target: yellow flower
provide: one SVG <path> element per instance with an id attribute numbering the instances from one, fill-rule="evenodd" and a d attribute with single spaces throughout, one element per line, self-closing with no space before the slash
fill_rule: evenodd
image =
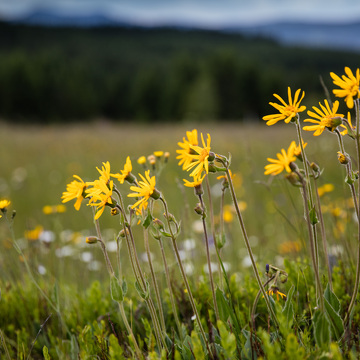
<path id="1" fill-rule="evenodd" d="M 62 213 L 66 212 L 66 208 L 65 206 L 60 204 L 60 205 L 51 206 L 49 205 L 45 205 L 42 210 L 45 215 L 48 215 L 56 213 Z"/>
<path id="2" fill-rule="evenodd" d="M 285 241 L 285 242 L 279 245 L 278 248 L 279 253 L 283 255 L 286 254 L 299 252 L 300 251 L 302 246 L 300 241 Z"/>
<path id="3" fill-rule="evenodd" d="M 98 219 L 102 214 L 104 212 L 105 206 L 109 204 L 113 204 L 112 199 L 113 181 L 111 180 L 108 184 L 102 179 L 98 179 L 100 180 L 96 180 L 92 183 L 93 187 L 86 190 L 87 196 L 90 198 L 88 206 L 96 206 L 98 210 L 95 215 L 94 220 Z"/>
<path id="4" fill-rule="evenodd" d="M 140 165 L 144 165 L 146 162 L 146 157 L 144 156 L 142 156 L 138 158 L 137 163 Z"/>
<path id="5" fill-rule="evenodd" d="M 273 287 L 267 291 L 266 292 L 267 294 L 271 296 L 271 295 L 276 294 L 277 300 L 279 300 L 279 295 L 282 299 L 286 299 L 286 294 L 280 292 L 277 287 Z"/>
<path id="6" fill-rule="evenodd" d="M 300 157 L 301 155 L 301 148 L 300 143 L 299 145 L 295 147 L 294 151 L 294 155 L 297 157 Z M 303 139 L 302 142 L 302 143 L 304 150 L 307 145 L 307 143 L 304 143 Z"/>
<path id="7" fill-rule="evenodd" d="M 8 200 L 4 199 L 5 200 L 0 200 L 0 210 L 4 212 L 5 210 L 6 212 L 6 208 L 12 203 Z"/>
<path id="8" fill-rule="evenodd" d="M 223 181 L 228 181 L 227 175 L 226 173 L 223 175 L 221 175 L 217 177 L 218 180 L 223 179 L 225 180 Z M 236 174 L 232 174 L 231 170 L 229 168 L 230 178 L 232 179 L 234 178 Z"/>
<path id="9" fill-rule="evenodd" d="M 57 214 L 58 213 L 62 213 L 66 212 L 66 206 L 65 206 L 61 204 L 55 206 Z"/>
<path id="10" fill-rule="evenodd" d="M 184 186 L 189 187 L 196 187 L 201 185 L 204 178 L 205 178 L 206 174 L 204 174 L 201 178 L 201 173 L 193 177 L 193 182 L 191 182 L 185 179 L 183 179 L 184 183 Z"/>
<path id="11" fill-rule="evenodd" d="M 78 210 L 80 209 L 81 203 L 84 198 L 83 194 L 87 186 L 87 182 L 86 184 L 79 176 L 75 175 L 73 175 L 73 177 L 78 180 L 74 180 L 69 184 L 67 185 L 66 192 L 63 192 L 62 198 L 62 202 L 65 203 L 73 199 L 77 199 L 74 205 L 75 209 Z"/>
<path id="12" fill-rule="evenodd" d="M 45 205 L 47 206 L 44 206 L 42 210 L 45 215 L 48 215 L 53 213 L 53 207 L 49 205 Z"/>
<path id="13" fill-rule="evenodd" d="M 319 120 L 310 119 L 306 119 L 303 121 L 313 123 L 318 125 L 305 126 L 303 129 L 306 131 L 315 131 L 313 135 L 317 136 L 321 135 L 325 128 L 329 129 L 330 131 L 334 131 L 335 128 L 341 124 L 341 120 L 335 119 L 336 118 L 341 118 L 345 115 L 336 113 L 339 107 L 339 102 L 337 101 L 334 102 L 332 109 L 331 109 L 329 104 L 326 98 L 324 101 L 325 105 L 324 107 L 320 102 L 319 104 L 322 109 L 312 106 L 316 113 L 312 111 L 307 111 L 308 115 Z"/>
<path id="14" fill-rule="evenodd" d="M 163 156 L 164 152 L 162 151 L 154 151 L 153 155 L 154 153 L 154 157 L 155 155 L 157 158 L 161 158 L 159 157 Z"/>
<path id="15" fill-rule="evenodd" d="M 129 156 L 128 156 L 123 170 L 119 170 L 121 171 L 121 175 L 120 173 L 114 174 L 110 174 L 111 176 L 115 178 L 122 184 L 125 182 L 123 181 L 130 179 L 130 177 L 132 169 L 132 164 Z"/>
<path id="16" fill-rule="evenodd" d="M 130 190 L 134 191 L 135 193 L 128 194 L 128 197 L 141 197 L 132 207 L 133 209 L 140 205 L 144 206 L 147 201 L 148 201 L 151 196 L 155 199 L 156 199 L 160 197 L 160 193 L 155 189 L 156 181 L 155 176 L 150 177 L 150 170 L 146 170 L 148 171 L 145 171 L 145 177 L 140 174 L 139 175 L 143 181 L 139 181 L 139 186 L 132 186 L 131 185 Z"/>
<path id="17" fill-rule="evenodd" d="M 26 230 L 24 233 L 25 238 L 30 241 L 35 241 L 39 239 L 40 235 L 44 230 L 44 229 L 41 225 L 37 225 L 34 229 L 30 230 Z"/>
<path id="18" fill-rule="evenodd" d="M 110 164 L 108 160 L 106 163 L 102 163 L 103 165 L 101 171 L 97 166 L 96 168 L 100 174 L 101 175 L 99 179 L 105 181 L 103 182 L 108 183 L 110 180 Z"/>
<path id="19" fill-rule="evenodd" d="M 271 102 L 269 104 L 279 111 L 279 114 L 275 114 L 264 116 L 263 120 L 267 121 L 267 125 L 269 126 L 274 124 L 281 120 L 285 120 L 285 123 L 289 123 L 298 113 L 303 111 L 307 108 L 304 106 L 299 106 L 305 94 L 303 90 L 300 100 L 299 97 L 301 90 L 302 89 L 298 89 L 295 93 L 294 98 L 292 101 L 291 90 L 288 86 L 288 105 L 278 94 L 273 94 L 283 105 Z"/>
<path id="20" fill-rule="evenodd" d="M 210 151 L 210 147 L 211 139 L 210 134 L 207 134 L 207 141 L 206 146 L 203 136 L 203 134 L 201 134 L 202 143 L 203 147 L 198 146 L 194 145 L 190 145 L 190 148 L 195 151 L 196 154 L 191 154 L 189 155 L 192 160 L 192 162 L 186 166 L 185 170 L 189 171 L 190 170 L 195 167 L 195 168 L 190 174 L 191 178 L 201 174 L 201 173 L 204 169 L 207 175 L 208 171 L 208 166 Z"/>
<path id="21" fill-rule="evenodd" d="M 333 80 L 334 84 L 340 87 L 342 89 L 334 89 L 333 92 L 337 97 L 345 97 L 345 101 L 349 109 L 353 108 L 354 104 L 354 98 L 360 98 L 360 92 L 359 88 L 360 78 L 360 72 L 359 67 L 356 71 L 356 76 L 354 76 L 350 68 L 345 66 L 345 72 L 347 76 L 343 75 L 341 78 L 333 72 L 329 73 Z"/>
<path id="22" fill-rule="evenodd" d="M 283 170 L 285 170 L 289 173 L 291 172 L 290 165 L 290 163 L 296 160 L 296 158 L 294 155 L 294 151 L 296 147 L 296 144 L 294 140 L 290 145 L 286 153 L 285 149 L 281 149 L 281 154 L 277 152 L 277 158 L 279 159 L 275 159 L 267 158 L 267 159 L 271 164 L 266 165 L 264 174 L 267 175 L 271 174 L 272 175 L 276 175 L 280 174 Z"/>
<path id="23" fill-rule="evenodd" d="M 348 125 L 348 126 L 341 124 L 340 127 L 344 128 L 346 130 L 341 131 L 340 134 L 343 135 L 343 136 L 348 134 L 348 127 L 349 125 L 351 131 L 354 132 L 356 129 L 356 127 L 352 125 L 351 116 L 350 112 L 348 112 L 347 117 Z M 352 136 L 351 132 L 349 135 Z"/>
<path id="24" fill-rule="evenodd" d="M 183 138 L 183 143 L 179 142 L 178 141 L 178 145 L 181 149 L 175 151 L 179 154 L 179 155 L 175 158 L 180 160 L 178 164 L 180 166 L 181 164 L 184 171 L 188 165 L 192 162 L 192 158 L 189 156 L 192 152 L 190 145 L 198 145 L 198 134 L 196 129 L 194 129 L 194 130 L 186 132 L 187 137 L 188 141 L 187 139 Z"/>
<path id="25" fill-rule="evenodd" d="M 318 188 L 318 193 L 319 197 L 322 197 L 325 193 L 332 192 L 334 189 L 334 185 L 332 184 L 324 184 L 324 185 Z"/>

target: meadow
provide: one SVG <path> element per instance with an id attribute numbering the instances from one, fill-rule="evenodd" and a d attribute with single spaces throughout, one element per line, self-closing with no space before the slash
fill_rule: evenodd
<path id="1" fill-rule="evenodd" d="M 263 175 L 268 156 L 272 158 L 297 138 L 294 125 L 281 123 L 271 126 L 253 121 L 239 123 L 211 122 L 172 124 L 116 124 L 100 120 L 84 124 L 37 126 L 0 125 L 1 160 L 0 197 L 12 201 L 0 222 L 0 330 L 0 354 L 3 359 L 94 359 L 140 358 L 145 355 L 150 359 L 228 359 L 237 358 L 254 359 L 264 357 L 268 359 L 355 358 L 359 355 L 358 343 L 359 305 L 355 304 L 352 320 L 345 333 L 343 322 L 354 287 L 357 246 L 357 229 L 345 168 L 337 159 L 338 144 L 336 136 L 329 131 L 316 138 L 309 132 L 303 133 L 308 160 L 319 165 L 321 174 L 317 182 L 321 199 L 334 287 L 329 292 L 323 250 L 320 244 L 320 281 L 331 309 L 325 315 L 317 310 L 318 289 L 314 277 L 302 198 L 299 188 L 283 177 Z M 150 298 L 156 298 L 142 225 L 161 217 L 164 211 L 158 200 L 153 202 L 152 215 L 132 224 L 137 252 L 146 277 L 146 283 L 151 283 L 149 295 L 142 292 L 136 282 L 124 235 L 120 243 L 121 221 L 106 210 L 99 220 L 103 240 L 116 273 L 116 283 L 110 281 L 102 247 L 88 239 L 98 236 L 91 207 L 85 206 L 75 212 L 73 201 L 61 204 L 61 196 L 75 173 L 86 181 L 92 181 L 100 175 L 98 171 L 108 160 L 114 173 L 123 169 L 127 156 L 131 158 L 133 175 L 144 174 L 144 166 L 136 162 L 142 156 L 147 157 L 157 151 L 170 152 L 168 160 L 162 155 L 155 159 L 155 164 L 145 163 L 146 168 L 156 175 L 156 185 L 181 229 L 176 241 L 209 342 L 205 342 L 187 296 L 189 292 L 179 269 L 168 233 L 160 227 L 173 291 L 168 288 L 158 239 L 148 238 L 152 264 L 160 291 L 161 305 L 164 309 L 166 334 L 164 341 L 157 334 L 147 307 Z M 239 226 L 229 190 L 225 191 L 224 206 L 221 205 L 223 179 L 216 179 L 221 173 L 208 175 L 212 198 L 211 205 L 205 191 L 206 218 L 193 210 L 199 201 L 192 188 L 183 187 L 183 179 L 190 174 L 179 167 L 176 152 L 186 133 L 194 129 L 211 136 L 211 149 L 215 154 L 230 155 L 234 186 L 251 248 L 263 283 L 278 277 L 284 277 L 271 297 L 262 298 L 252 270 L 252 263 Z M 202 218 L 208 225 L 209 251 L 216 289 L 217 314 L 214 307 L 209 278 L 206 247 Z M 219 262 L 210 229 L 213 225 L 217 234 L 223 225 L 223 246 Z M 126 182 L 118 188 L 124 192 L 125 209 L 134 202 L 127 195 L 130 186 Z M 179 329 L 172 313 L 171 292 L 173 292 L 181 324 Z M 356 157 L 352 139 L 343 137 L 349 156 Z M 131 336 L 119 309 L 122 304 L 136 340 Z M 13 237 L 5 218 L 13 219 Z M 215 213 L 212 221 L 210 214 L 211 207 Z M 224 223 L 220 221 L 222 208 Z"/>

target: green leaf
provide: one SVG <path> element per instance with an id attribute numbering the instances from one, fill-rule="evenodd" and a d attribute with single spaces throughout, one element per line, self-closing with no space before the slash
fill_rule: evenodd
<path id="1" fill-rule="evenodd" d="M 161 230 L 159 230 L 162 235 L 166 237 L 172 238 L 172 235 L 169 233 L 165 231 L 160 229 Z"/>
<path id="2" fill-rule="evenodd" d="M 329 286 L 329 284 L 328 283 L 324 293 L 324 297 L 329 303 L 337 313 L 339 313 L 341 308 L 341 305 L 339 300 L 336 295 L 332 292 Z"/>
<path id="3" fill-rule="evenodd" d="M 330 341 L 330 324 L 325 314 L 319 310 L 317 310 L 314 314 L 313 318 L 314 330 L 314 336 L 316 343 L 319 347 L 325 347 L 329 345 Z"/>
<path id="4" fill-rule="evenodd" d="M 48 348 L 45 346 L 43 347 L 43 351 L 44 359 L 47 360 L 51 360 L 51 358 L 49 354 Z"/>
<path id="5" fill-rule="evenodd" d="M 113 300 L 118 302 L 122 302 L 124 298 L 123 294 L 123 290 L 122 285 L 121 287 L 118 280 L 115 276 L 111 276 L 110 281 L 110 286 L 111 296 Z"/>
<path id="6" fill-rule="evenodd" d="M 343 322 L 340 316 L 334 309 L 327 300 L 328 299 L 324 298 L 324 302 L 326 313 L 327 314 L 330 321 L 331 325 L 332 334 L 335 340 L 339 340 L 343 334 L 344 332 L 344 327 Z"/>
<path id="7" fill-rule="evenodd" d="M 318 223 L 319 222 L 317 216 L 315 208 L 315 206 L 310 210 L 309 215 L 311 224 L 314 225 Z"/>
<path id="8" fill-rule="evenodd" d="M 148 228 L 152 222 L 153 218 L 151 213 L 152 212 L 148 211 L 148 214 L 142 225 L 146 228 Z"/>
<path id="9" fill-rule="evenodd" d="M 125 296 L 127 292 L 128 289 L 127 284 L 127 283 L 124 279 L 122 283 L 122 288 L 123 296 Z"/>
<path id="10" fill-rule="evenodd" d="M 135 287 L 138 293 L 143 300 L 147 300 L 149 298 L 150 294 L 150 287 L 149 283 L 145 280 L 146 285 L 146 289 L 145 292 L 139 284 L 138 281 L 135 281 Z"/>
<path id="11" fill-rule="evenodd" d="M 217 287 L 215 297 L 216 295 L 216 300 L 218 307 L 220 319 L 225 322 L 227 322 L 230 316 L 231 310 L 229 305 L 227 301 L 223 292 L 218 288 Z"/>
<path id="12" fill-rule="evenodd" d="M 195 356 L 195 359 L 205 359 L 205 354 L 202 346 L 201 341 L 196 331 L 194 329 L 191 333 L 191 338 L 193 347 L 193 351 Z"/>
<path id="13" fill-rule="evenodd" d="M 235 353 L 236 349 L 236 339 L 234 334 L 228 331 L 226 327 L 222 321 L 218 319 L 217 324 L 219 330 L 221 341 L 221 345 L 225 352 L 226 358 L 232 359 Z"/>
<path id="14" fill-rule="evenodd" d="M 292 325 L 293 321 L 294 313 L 292 301 L 292 298 L 295 290 L 295 286 L 293 284 L 287 295 L 287 299 L 283 308 L 282 312 L 285 316 L 287 321 L 287 329 L 290 329 Z"/>

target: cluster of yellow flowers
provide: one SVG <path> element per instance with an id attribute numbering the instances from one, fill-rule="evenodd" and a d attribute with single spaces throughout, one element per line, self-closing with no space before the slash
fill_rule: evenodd
<path id="1" fill-rule="evenodd" d="M 79 176 L 74 175 L 75 180 L 68 184 L 65 192 L 63 192 L 62 199 L 63 203 L 76 199 L 74 206 L 79 211 L 82 201 L 86 198 L 90 199 L 88 205 L 98 208 L 94 218 L 97 219 L 103 214 L 106 205 L 114 209 L 117 205 L 113 197 L 113 192 L 117 192 L 114 182 L 111 178 L 117 179 L 121 185 L 126 181 L 133 185 L 129 188 L 135 193 L 128 194 L 129 197 L 133 197 L 140 198 L 131 208 L 146 209 L 147 202 L 150 197 L 157 198 L 161 195 L 155 188 L 156 183 L 155 176 L 150 177 L 150 170 L 145 171 L 145 176 L 138 174 L 142 180 L 138 182 L 135 176 L 131 173 L 132 169 L 132 165 L 129 155 L 123 169 L 116 173 L 111 173 L 110 164 L 108 161 L 103 163 L 102 169 L 96 168 L 101 176 L 93 182 L 84 182 Z"/>
<path id="2" fill-rule="evenodd" d="M 193 178 L 193 182 L 184 179 L 184 185 L 188 187 L 195 187 L 200 185 L 209 171 L 209 163 L 215 159 L 215 154 L 211 150 L 210 144 L 211 140 L 210 134 L 207 134 L 207 140 L 205 145 L 204 137 L 201 132 L 201 138 L 203 147 L 198 145 L 198 134 L 196 129 L 186 132 L 187 138 L 183 137 L 183 142 L 179 142 L 178 144 L 181 149 L 175 151 L 179 154 L 176 158 L 180 160 L 178 165 L 182 165 L 182 169 L 188 171 L 193 169 L 189 176 Z"/>
<path id="3" fill-rule="evenodd" d="M 310 118 L 305 119 L 304 122 L 309 122 L 316 125 L 303 126 L 303 130 L 308 131 L 314 131 L 314 136 L 320 136 L 326 128 L 333 132 L 338 126 L 345 128 L 340 134 L 343 135 L 349 134 L 348 129 L 353 133 L 355 129 L 351 122 L 351 117 L 349 112 L 346 120 L 343 114 L 338 113 L 339 105 L 339 101 L 335 101 L 332 105 L 325 99 L 323 104 L 319 103 L 319 107 L 312 106 L 314 111 L 308 111 L 307 113 Z M 262 119 L 268 122 L 266 124 L 270 126 L 282 120 L 286 123 L 298 121 L 300 113 L 306 110 L 306 106 L 299 106 L 305 95 L 304 90 L 300 98 L 301 88 L 296 91 L 293 99 L 291 95 L 291 91 L 289 86 L 288 91 L 288 104 L 279 95 L 273 94 L 282 104 L 269 102 L 279 113 L 264 116 Z M 345 67 L 345 74 L 342 78 L 331 72 L 330 75 L 332 77 L 334 84 L 341 88 L 333 90 L 334 95 L 338 97 L 344 97 L 347 107 L 351 110 L 354 106 L 354 100 L 360 98 L 360 91 L 359 87 L 360 81 L 360 70 L 357 68 L 355 76 L 349 67 Z M 267 159 L 271 164 L 265 166 L 265 174 L 277 175 L 284 170 L 291 173 L 290 166 L 291 162 L 295 161 L 295 157 L 299 155 L 299 147 L 298 149 L 293 141 L 287 151 L 281 149 L 281 154 L 277 154 L 278 159 Z"/>

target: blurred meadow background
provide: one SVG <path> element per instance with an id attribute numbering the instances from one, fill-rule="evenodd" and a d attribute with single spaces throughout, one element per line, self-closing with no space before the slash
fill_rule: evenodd
<path id="1" fill-rule="evenodd" d="M 128 155 L 132 160 L 134 174 L 144 172 L 137 159 L 157 151 L 169 151 L 171 156 L 165 166 L 163 157 L 155 166 L 163 168 L 157 179 L 157 186 L 167 199 L 171 213 L 182 220 L 182 234 L 178 243 L 187 264 L 188 275 L 194 280 L 206 276 L 207 267 L 203 235 L 199 217 L 193 210 L 197 202 L 192 189 L 182 186 L 187 174 L 177 165 L 176 150 L 186 131 L 195 129 L 212 137 L 211 149 L 218 154 L 231 155 L 235 186 L 255 257 L 261 272 L 268 263 L 283 267 L 285 260 L 305 259 L 309 254 L 300 192 L 283 178 L 263 175 L 267 160 L 296 139 L 295 126 L 282 124 L 268 128 L 261 117 L 274 112 L 268 103 L 274 101 L 273 92 L 285 98 L 287 87 L 304 90 L 306 95 L 303 103 L 309 109 L 325 98 L 325 89 L 333 87 L 329 72 L 342 73 L 345 65 L 354 70 L 360 65 L 360 7 L 348 0 L 340 13 L 334 0 L 332 8 L 316 2 L 279 6 L 276 1 L 254 2 L 250 9 L 245 3 L 228 1 L 221 4 L 184 1 L 181 7 L 175 3 L 149 2 L 134 1 L 132 5 L 113 1 L 97 2 L 54 1 L 52 5 L 42 2 L 0 1 L 0 199 L 10 199 L 9 217 L 15 209 L 14 233 L 36 277 L 46 291 L 52 291 L 54 284 L 59 284 L 61 301 L 66 303 L 75 290 L 82 295 L 97 281 L 104 283 L 102 297 L 108 297 L 108 276 L 101 249 L 85 243 L 85 237 L 95 234 L 91 208 L 84 206 L 77 212 L 70 201 L 59 208 L 62 193 L 75 173 L 88 182 L 99 176 L 96 167 L 109 160 L 113 173 L 122 169 Z M 354 268 L 354 225 L 345 169 L 337 162 L 337 138 L 329 132 L 317 138 L 305 132 L 308 158 L 324 170 L 319 182 L 327 227 L 330 253 Z M 225 220 L 226 244 L 221 254 L 225 267 L 245 292 L 245 279 L 252 275 L 250 261 L 228 192 L 225 198 Z M 22 259 L 13 248 L 9 229 L 4 218 L 0 222 L 0 286 L 3 302 L 11 288 L 30 286 Z M 5 315 L 0 325 L 10 346 L 14 347 L 23 328 L 31 335 L 20 338 L 28 348 L 37 332 L 29 323 L 7 324 Z M 101 227 L 111 258 L 114 262 L 119 221 L 107 215 L 101 217 Z M 219 227 L 221 183 L 214 175 L 209 177 L 214 203 L 215 224 Z M 154 239 L 150 244 L 156 272 L 162 277 L 161 256 Z M 169 265 L 174 276 L 181 279 L 169 244 L 165 244 L 169 253 Z M 132 278 L 125 246 L 121 250 L 123 272 Z M 147 261 L 144 244 L 139 240 L 138 250 L 145 268 Z M 215 263 L 216 255 L 212 246 L 212 255 Z M 141 228 L 136 231 L 141 240 Z M 18 295 L 24 305 L 27 301 Z"/>

